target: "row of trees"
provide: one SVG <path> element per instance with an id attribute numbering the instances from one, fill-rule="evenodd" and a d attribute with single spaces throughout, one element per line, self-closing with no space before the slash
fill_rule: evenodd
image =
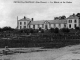
<path id="1" fill-rule="evenodd" d="M 70 32 L 71 29 L 70 29 L 66 28 L 59 29 L 57 28 L 53 28 L 46 30 L 41 29 L 43 28 L 35 29 L 19 29 L 21 30 L 10 28 L 12 27 L 3 27 L 5 28 L 0 28 L 0 32 L 10 32 L 15 33 L 13 32 L 18 33 L 28 33 L 26 34 L 33 33 L 45 33 L 47 31 L 50 33 L 57 33 L 61 32 L 66 33 Z M 76 30 L 74 31 L 80 30 L 80 28 L 78 27 L 77 27 L 74 29 L 71 30 Z"/>
<path id="2" fill-rule="evenodd" d="M 55 17 L 54 20 L 60 19 L 61 20 L 66 19 L 66 16 L 64 14 L 63 16 Z"/>
<path id="3" fill-rule="evenodd" d="M 5 37 L 3 36 L 10 38 L 10 40 L 8 39 L 1 39 L 0 42 L 0 47 L 8 46 L 11 47 L 60 47 L 73 44 L 77 44 L 80 43 L 80 41 L 78 40 L 74 40 L 71 38 L 76 37 L 74 38 L 78 37 L 76 35 L 74 36 L 69 36 L 71 35 L 67 36 L 68 35 L 64 36 L 64 34 L 59 34 L 60 32 L 69 33 L 70 31 L 71 30 L 72 31 L 71 29 L 65 28 L 60 29 L 56 28 L 55 29 L 53 28 L 46 30 L 40 29 L 42 28 L 36 29 L 22 29 L 20 30 L 14 29 L 10 27 L 5 27 L 0 29 L 7 32 L 11 31 L 9 32 L 14 33 L 15 32 L 15 34 L 14 34 L 11 36 L 12 35 L 9 36 L 5 34 L 2 34 L 0 37 L 1 38 Z M 19 34 L 19 33 L 24 33 L 22 35 L 24 34 L 25 33 L 29 33 L 27 34 L 32 33 L 32 34 L 35 33 L 40 33 L 39 37 L 38 35 L 30 36 L 19 36 L 22 34 Z M 79 27 L 76 27 L 76 29 L 72 29 L 76 31 L 78 30 L 79 31 L 80 30 Z M 46 33 L 46 31 L 48 31 L 47 34 L 40 34 L 42 33 Z M 56 34 L 51 34 L 51 33 L 55 33 Z M 79 34 L 78 38 L 80 36 Z M 18 34 L 17 36 L 17 32 Z M 66 36 L 66 40 L 65 38 Z M 14 37 L 16 38 L 13 38 Z M 73 40 L 70 40 L 71 39 Z"/>
<path id="4" fill-rule="evenodd" d="M 16 29 L 9 27 L 5 26 L 7 27 L 0 28 L 0 32 L 5 31 L 12 31 Z"/>
<path id="5" fill-rule="evenodd" d="M 55 17 L 54 20 L 60 19 L 61 20 L 66 19 L 66 16 L 64 14 L 63 16 Z M 80 20 L 80 13 L 74 14 L 74 13 L 72 14 L 78 17 L 79 17 Z"/>
<path id="6" fill-rule="evenodd" d="M 59 29 L 57 28 L 53 29 L 55 28 L 51 28 L 50 31 L 52 33 L 57 33 L 62 32 L 69 33 L 70 31 L 70 29 L 66 28 Z"/>

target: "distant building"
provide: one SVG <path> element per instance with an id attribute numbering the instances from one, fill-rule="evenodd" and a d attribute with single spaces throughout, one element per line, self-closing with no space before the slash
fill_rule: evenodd
<path id="1" fill-rule="evenodd" d="M 74 15 L 70 15 L 67 19 L 67 26 L 70 30 L 71 28 L 75 29 L 75 27 L 80 27 L 80 21 L 78 16 L 77 18 L 77 16 L 73 14 Z"/>
<path id="2" fill-rule="evenodd" d="M 75 29 L 75 27 L 79 27 L 80 25 L 80 23 L 78 22 L 80 22 L 78 17 L 74 15 L 69 16 L 67 19 L 61 20 L 58 19 L 54 20 L 48 20 L 34 21 L 33 17 L 32 19 L 28 18 L 27 18 L 24 16 L 25 17 L 19 20 L 18 19 L 17 17 L 17 28 L 19 29 L 23 29 L 30 28 L 37 29 L 41 28 L 44 29 L 57 28 L 61 29 L 62 28 L 67 28 L 71 29 L 71 28 Z"/>

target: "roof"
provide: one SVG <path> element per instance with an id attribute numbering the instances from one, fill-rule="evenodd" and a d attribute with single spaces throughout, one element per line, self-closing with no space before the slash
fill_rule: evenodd
<path id="1" fill-rule="evenodd" d="M 24 16 L 25 17 L 17 21 L 30 21 L 32 19 L 28 18 L 27 18 Z"/>
<path id="2" fill-rule="evenodd" d="M 53 24 L 60 24 L 67 23 L 67 22 L 66 18 L 65 20 L 61 20 L 57 19 L 58 20 L 49 20 L 47 21 Z"/>
<path id="3" fill-rule="evenodd" d="M 47 20 L 37 21 L 33 21 L 32 20 L 31 25 L 36 24 L 34 25 L 40 24 L 44 24 L 44 22 L 48 22 L 52 24 L 60 24 L 67 23 L 67 20 L 61 20 L 57 19 L 59 20 Z"/>
<path id="4" fill-rule="evenodd" d="M 42 24 L 46 21 L 43 20 L 41 21 L 33 21 L 31 22 L 32 26 L 34 23 L 35 25 L 39 24 Z"/>
<path id="5" fill-rule="evenodd" d="M 80 18 L 75 15 L 71 15 L 66 19 L 78 19 Z"/>

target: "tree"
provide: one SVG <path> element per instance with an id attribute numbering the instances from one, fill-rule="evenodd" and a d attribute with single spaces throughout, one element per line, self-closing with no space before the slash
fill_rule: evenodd
<path id="1" fill-rule="evenodd" d="M 14 29 L 10 27 L 6 27 L 8 26 L 4 27 L 3 26 L 2 31 L 13 31 Z"/>
<path id="2" fill-rule="evenodd" d="M 40 26 L 38 32 L 44 33 L 44 31 Z"/>
<path id="3" fill-rule="evenodd" d="M 76 30 L 79 30 L 80 28 L 79 27 L 75 27 Z"/>
<path id="4" fill-rule="evenodd" d="M 39 26 L 39 30 L 42 30 L 41 26 L 40 28 Z"/>
<path id="5" fill-rule="evenodd" d="M 58 20 L 66 19 L 66 16 L 64 15 L 62 16 L 56 17 L 54 18 L 55 20 L 60 19 Z"/>
<path id="6" fill-rule="evenodd" d="M 34 30 L 36 29 L 31 29 L 33 28 L 29 29 L 30 33 L 34 33 Z"/>
<path id="7" fill-rule="evenodd" d="M 50 28 L 50 32 L 53 33 L 54 32 L 54 28 Z"/>
<path id="8" fill-rule="evenodd" d="M 55 28 L 54 31 L 54 33 L 59 33 L 59 29 L 57 28 Z"/>
<path id="9" fill-rule="evenodd" d="M 66 19 L 66 16 L 61 16 L 61 19 Z"/>
<path id="10" fill-rule="evenodd" d="M 80 20 L 80 13 L 77 13 L 76 16 L 79 17 Z"/>
<path id="11" fill-rule="evenodd" d="M 59 19 L 59 17 L 54 17 L 54 21 L 55 20 Z"/>
<path id="12" fill-rule="evenodd" d="M 62 28 L 61 30 L 62 32 L 66 32 L 67 33 L 71 31 L 67 28 Z"/>
<path id="13" fill-rule="evenodd" d="M 2 28 L 0 28 L 0 32 L 2 32 Z"/>

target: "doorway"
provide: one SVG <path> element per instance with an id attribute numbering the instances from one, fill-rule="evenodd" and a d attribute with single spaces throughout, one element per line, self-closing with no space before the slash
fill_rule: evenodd
<path id="1" fill-rule="evenodd" d="M 48 29 L 47 23 L 45 26 L 45 29 Z"/>

